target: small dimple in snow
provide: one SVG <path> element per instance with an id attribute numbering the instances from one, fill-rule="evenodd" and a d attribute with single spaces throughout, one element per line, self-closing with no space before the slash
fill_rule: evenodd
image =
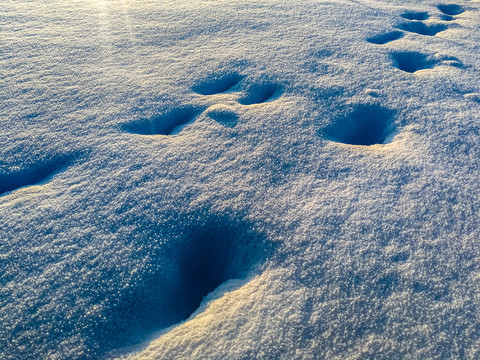
<path id="1" fill-rule="evenodd" d="M 142 135 L 176 135 L 187 125 L 194 122 L 196 118 L 203 110 L 203 108 L 194 106 L 180 106 L 160 115 L 154 116 L 148 119 L 143 119 L 122 125 L 122 130 L 126 132 Z"/>
<path id="2" fill-rule="evenodd" d="M 397 40 L 403 37 L 403 32 L 399 31 L 390 31 L 392 32 L 387 32 L 387 33 L 374 36 L 367 38 L 366 40 L 371 43 L 381 45 Z"/>
<path id="3" fill-rule="evenodd" d="M 399 282 L 399 278 L 398 274 L 392 273 L 394 274 L 389 274 L 380 278 L 376 283 L 374 287 L 376 291 L 377 296 L 385 298 L 389 297 L 394 291 L 395 287 L 397 286 Z"/>
<path id="4" fill-rule="evenodd" d="M 239 103 L 243 105 L 249 105 L 262 103 L 277 100 L 283 93 L 283 87 L 278 84 L 270 82 L 266 82 L 268 83 L 254 84 L 250 85 L 247 89 L 244 95 L 239 99 Z"/>
<path id="5" fill-rule="evenodd" d="M 416 33 L 422 35 L 433 36 L 442 31 L 447 30 L 448 26 L 444 24 L 426 24 L 422 22 L 418 21 L 413 21 L 400 24 L 398 27 L 403 30 L 410 32 Z"/>
<path id="6" fill-rule="evenodd" d="M 465 11 L 463 7 L 459 5 L 455 4 L 439 4 L 441 5 L 437 5 L 437 8 L 443 13 L 447 15 L 452 15 L 450 16 L 458 15 L 464 12 Z"/>
<path id="7" fill-rule="evenodd" d="M 429 283 L 426 281 L 424 282 L 414 282 L 412 288 L 413 292 L 417 294 L 421 294 L 424 296 L 436 301 L 441 301 L 447 297 L 449 293 L 448 288 Z"/>
<path id="8" fill-rule="evenodd" d="M 408 260 L 409 256 L 410 256 L 408 252 L 401 252 L 391 257 L 391 261 L 394 262 L 403 262 L 407 260 Z"/>
<path id="9" fill-rule="evenodd" d="M 236 112 L 230 107 L 223 105 L 217 105 L 213 106 L 206 111 L 206 115 L 214 120 L 220 124 L 224 126 L 232 128 L 236 126 L 238 122 L 238 116 Z"/>
<path id="10" fill-rule="evenodd" d="M 440 16 L 440 20 L 441 19 L 445 21 L 451 21 L 455 20 L 455 17 L 454 17 L 450 15 L 448 15 L 444 14 Z"/>
<path id="11" fill-rule="evenodd" d="M 412 11 L 408 11 L 400 15 L 404 18 L 410 20 L 425 20 L 429 18 L 429 16 L 428 12 Z"/>
<path id="12" fill-rule="evenodd" d="M 439 61 L 440 61 L 442 65 L 446 65 L 459 68 L 463 68 L 464 66 L 462 62 L 457 58 L 452 56 L 439 56 Z"/>

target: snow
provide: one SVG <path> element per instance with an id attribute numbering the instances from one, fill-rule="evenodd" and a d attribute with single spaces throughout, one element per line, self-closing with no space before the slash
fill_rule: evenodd
<path id="1" fill-rule="evenodd" d="M 30 2 L 3 0 L 0 13 L 0 358 L 5 359 L 474 359 L 480 358 L 480 172 L 479 1 L 347 0 L 233 1 L 45 0 Z"/>

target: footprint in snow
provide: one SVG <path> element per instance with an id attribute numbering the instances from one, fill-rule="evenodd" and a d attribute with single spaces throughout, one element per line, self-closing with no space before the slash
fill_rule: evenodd
<path id="1" fill-rule="evenodd" d="M 24 187 L 36 185 L 43 185 L 49 182 L 58 174 L 65 171 L 70 166 L 74 159 L 74 155 L 68 156 L 54 156 L 47 160 L 40 161 L 29 166 L 15 171 L 5 172 L 0 173 L 0 196 L 1 196 Z"/>
<path id="2" fill-rule="evenodd" d="M 366 39 L 368 42 L 379 45 L 387 44 L 388 43 L 399 39 L 403 37 L 403 32 L 399 31 L 392 31 L 386 33 L 373 36 Z"/>
<path id="3" fill-rule="evenodd" d="M 243 78 L 243 76 L 235 72 L 230 73 L 226 73 L 212 74 L 201 80 L 197 84 L 192 87 L 192 91 L 199 94 L 204 95 L 213 95 L 230 92 L 235 90 L 236 86 L 240 83 Z"/>
<path id="4" fill-rule="evenodd" d="M 418 71 L 428 69 L 432 69 L 438 65 L 444 65 L 461 68 L 463 66 L 462 62 L 458 59 L 454 57 L 450 56 L 435 56 L 429 55 L 414 51 L 405 51 L 401 52 L 392 52 L 391 55 L 392 61 L 394 66 L 400 70 L 410 73 L 415 73 Z"/>
<path id="5" fill-rule="evenodd" d="M 399 29 L 410 32 L 428 36 L 433 36 L 440 32 L 448 29 L 448 26 L 444 24 L 426 24 L 420 21 L 411 21 L 398 25 Z"/>
<path id="6" fill-rule="evenodd" d="M 142 135 L 176 135 L 184 128 L 195 121 L 198 116 L 204 109 L 203 107 L 193 106 L 179 106 L 149 118 L 142 119 L 122 125 L 122 130 L 130 133 Z"/>
<path id="7" fill-rule="evenodd" d="M 427 55 L 419 52 L 411 51 L 406 51 L 404 52 L 396 52 L 390 53 L 393 61 L 393 65 L 400 70 L 410 73 L 414 73 L 421 70 L 427 69 L 431 69 L 435 67 L 438 62 Z"/>
<path id="8" fill-rule="evenodd" d="M 368 146 L 378 144 L 384 144 L 390 142 L 395 132 L 395 111 L 377 104 L 356 104 L 334 119 L 331 124 L 324 128 L 322 131 L 323 136 L 328 140 L 339 143 Z"/>
<path id="9" fill-rule="evenodd" d="M 244 76 L 234 72 L 232 73 L 226 73 L 212 74 L 201 80 L 191 88 L 193 92 L 203 95 L 213 95 L 236 92 L 241 91 L 240 86 Z M 266 82 L 262 83 L 254 83 L 246 85 L 243 96 L 239 99 L 239 103 L 243 105 L 249 105 L 267 102 L 275 100 L 283 94 L 283 88 L 279 85 L 273 82 Z"/>
<path id="10" fill-rule="evenodd" d="M 239 103 L 243 105 L 249 105 L 258 104 L 266 102 L 270 102 L 278 99 L 282 95 L 284 91 L 282 86 L 276 83 L 272 82 L 266 82 L 262 83 L 255 83 L 251 84 L 247 87 L 243 96 L 239 99 Z"/>
<path id="11" fill-rule="evenodd" d="M 465 10 L 462 6 L 455 4 L 441 4 L 437 5 L 437 7 L 443 14 L 453 16 L 458 15 L 464 12 Z"/>
<path id="12" fill-rule="evenodd" d="M 404 12 L 401 16 L 406 19 L 409 20 L 420 20 L 418 21 L 426 20 L 430 17 L 428 13 L 429 12 L 411 11 L 406 11 L 408 12 Z"/>
<path id="13" fill-rule="evenodd" d="M 121 125 L 121 129 L 125 132 L 141 135 L 177 135 L 187 126 L 195 121 L 201 113 L 205 110 L 206 106 L 184 105 L 186 106 L 178 106 L 159 113 L 153 116 L 126 123 Z M 240 91 L 240 85 L 244 76 L 235 72 L 224 72 L 210 75 L 199 81 L 191 88 L 193 92 L 206 96 L 232 93 Z M 273 82 L 265 82 L 261 83 L 254 83 L 247 85 L 238 102 L 243 105 L 250 105 L 273 101 L 279 98 L 283 93 L 283 87 Z M 232 128 L 236 126 L 238 122 L 238 115 L 232 108 L 225 105 L 215 105 L 207 109 L 206 115 L 224 126 Z"/>
<path id="14" fill-rule="evenodd" d="M 217 214 L 202 210 L 194 212 L 171 214 L 166 224 L 146 221 L 149 227 L 142 228 L 142 236 L 149 236 L 168 242 L 169 246 L 164 246 L 160 252 L 155 245 L 145 247 L 150 250 L 144 264 L 138 267 L 129 286 L 120 288 L 99 287 L 99 295 L 106 299 L 104 306 L 99 311 L 103 319 L 91 327 L 91 318 L 82 319 L 81 326 L 89 325 L 92 329 L 89 336 L 95 340 L 97 345 L 92 352 L 92 358 L 105 358 L 104 354 L 113 349 L 137 344 L 156 331 L 162 330 L 190 319 L 197 312 L 204 311 L 207 303 L 222 296 L 225 291 L 231 291 L 248 282 L 250 277 L 261 272 L 265 261 L 275 250 L 275 244 L 257 229 L 256 224 L 244 220 L 234 213 Z M 121 314 L 121 316 L 110 316 L 113 314 Z"/>
<path id="15" fill-rule="evenodd" d="M 397 27 L 401 30 L 414 33 L 433 36 L 439 32 L 447 29 L 447 26 L 443 24 L 432 24 L 428 25 L 422 22 L 423 20 L 427 20 L 430 16 L 428 12 L 416 11 L 407 11 L 400 15 L 405 19 L 410 20 L 409 22 L 402 23 Z M 373 36 L 366 39 L 368 42 L 379 45 L 383 45 L 401 38 L 404 36 L 403 31 L 395 30 L 386 33 Z"/>
<path id="16" fill-rule="evenodd" d="M 455 16 L 460 14 L 464 12 L 465 11 L 463 7 L 459 5 L 455 4 L 440 4 L 436 6 L 442 13 L 443 14 L 439 17 L 443 20 L 446 21 L 451 21 L 455 20 Z"/>
<path id="17" fill-rule="evenodd" d="M 467 93 L 463 95 L 465 99 L 467 99 L 473 101 L 477 103 L 480 103 L 480 93 Z"/>

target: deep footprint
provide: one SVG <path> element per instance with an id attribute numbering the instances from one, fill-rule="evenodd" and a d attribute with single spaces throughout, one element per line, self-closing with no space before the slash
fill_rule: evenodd
<path id="1" fill-rule="evenodd" d="M 327 139 L 336 142 L 354 145 L 361 145 L 368 146 L 376 144 L 382 144 L 386 143 L 390 136 L 395 130 L 394 120 L 395 115 L 395 111 L 379 105 L 367 104 L 357 104 L 351 109 L 346 116 L 342 116 L 334 120 L 331 125 L 325 128 L 323 133 Z"/>
<path id="2" fill-rule="evenodd" d="M 215 217 L 191 227 L 187 232 L 187 236 L 179 248 L 177 256 L 179 276 L 177 301 L 172 305 L 178 313 L 178 320 L 187 319 L 201 304 L 206 295 L 207 295 L 229 279 L 235 279 L 244 278 L 254 265 L 263 259 L 269 246 L 263 236 L 250 230 L 249 224 L 238 223 L 229 218 Z"/>
<path id="3" fill-rule="evenodd" d="M 227 92 L 238 84 L 243 78 L 243 76 L 237 73 L 228 73 L 224 74 L 218 74 L 208 77 L 192 87 L 192 91 L 202 95 L 212 95 Z"/>
<path id="4" fill-rule="evenodd" d="M 400 15 L 404 18 L 410 20 L 425 20 L 429 18 L 429 16 L 428 12 L 410 11 L 408 11 Z"/>
<path id="5" fill-rule="evenodd" d="M 122 130 L 131 133 L 143 135 L 176 135 L 187 125 L 194 122 L 196 118 L 204 109 L 200 107 L 190 106 L 185 106 L 176 108 L 164 114 L 147 119 L 144 119 L 122 125 Z"/>
<path id="6" fill-rule="evenodd" d="M 430 24 L 428 25 L 422 22 L 418 21 L 413 21 L 411 22 L 403 23 L 397 26 L 401 29 L 410 32 L 416 33 L 422 35 L 433 36 L 440 32 L 448 29 L 448 26 L 444 24 Z"/>
<path id="7" fill-rule="evenodd" d="M 9 173 L 0 174 L 0 196 L 4 195 L 5 193 L 13 191 L 26 186 L 46 184 L 57 174 L 65 170 L 73 160 L 73 157 L 57 157 L 46 161 L 32 165 L 28 168 Z"/>
<path id="8" fill-rule="evenodd" d="M 239 103 L 243 105 L 249 105 L 262 103 L 275 100 L 279 98 L 283 93 L 283 87 L 275 83 L 263 83 L 261 84 L 254 84 L 249 87 L 246 91 L 244 96 L 239 99 Z"/>
<path id="9" fill-rule="evenodd" d="M 403 37 L 403 32 L 399 31 L 394 31 L 374 36 L 365 39 L 369 42 L 374 44 L 381 45 L 397 40 Z"/>
<path id="10" fill-rule="evenodd" d="M 238 116 L 233 109 L 227 106 L 222 105 L 218 105 L 210 108 L 206 111 L 206 115 L 222 125 L 228 127 L 232 128 L 236 126 L 238 122 Z"/>
<path id="11" fill-rule="evenodd" d="M 396 52 L 391 54 L 394 66 L 403 71 L 410 73 L 414 73 L 420 70 L 429 69 L 433 68 L 437 65 L 438 61 L 430 58 L 429 56 L 418 52 L 410 52 Z"/>
<path id="12" fill-rule="evenodd" d="M 437 7 L 440 11 L 446 15 L 454 16 L 462 13 L 465 11 L 463 7 L 459 5 L 455 4 L 439 4 L 441 5 L 437 5 Z"/>
<path id="13" fill-rule="evenodd" d="M 94 329 L 92 341 L 97 342 L 96 346 L 104 352 L 116 347 L 134 344 L 145 339 L 151 332 L 166 328 L 187 319 L 199 308 L 205 297 L 227 281 L 233 279 L 242 279 L 257 269 L 273 249 L 273 245 L 264 235 L 253 230 L 255 225 L 234 218 L 228 215 L 214 215 L 203 212 L 177 216 L 172 214 L 172 221 L 162 225 L 160 229 L 153 229 L 153 236 L 166 243 L 156 256 L 153 250 L 141 273 L 136 274 L 137 281 L 129 287 L 121 290 L 103 289 L 105 297 L 109 300 L 110 306 L 102 311 L 107 320 Z"/>

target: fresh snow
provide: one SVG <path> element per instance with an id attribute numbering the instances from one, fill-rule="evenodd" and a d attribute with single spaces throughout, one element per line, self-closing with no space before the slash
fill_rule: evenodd
<path id="1" fill-rule="evenodd" d="M 1 0 L 0 21 L 0 359 L 480 359 L 480 1 L 348 0 L 200 0 L 182 1 L 158 0 Z"/>

